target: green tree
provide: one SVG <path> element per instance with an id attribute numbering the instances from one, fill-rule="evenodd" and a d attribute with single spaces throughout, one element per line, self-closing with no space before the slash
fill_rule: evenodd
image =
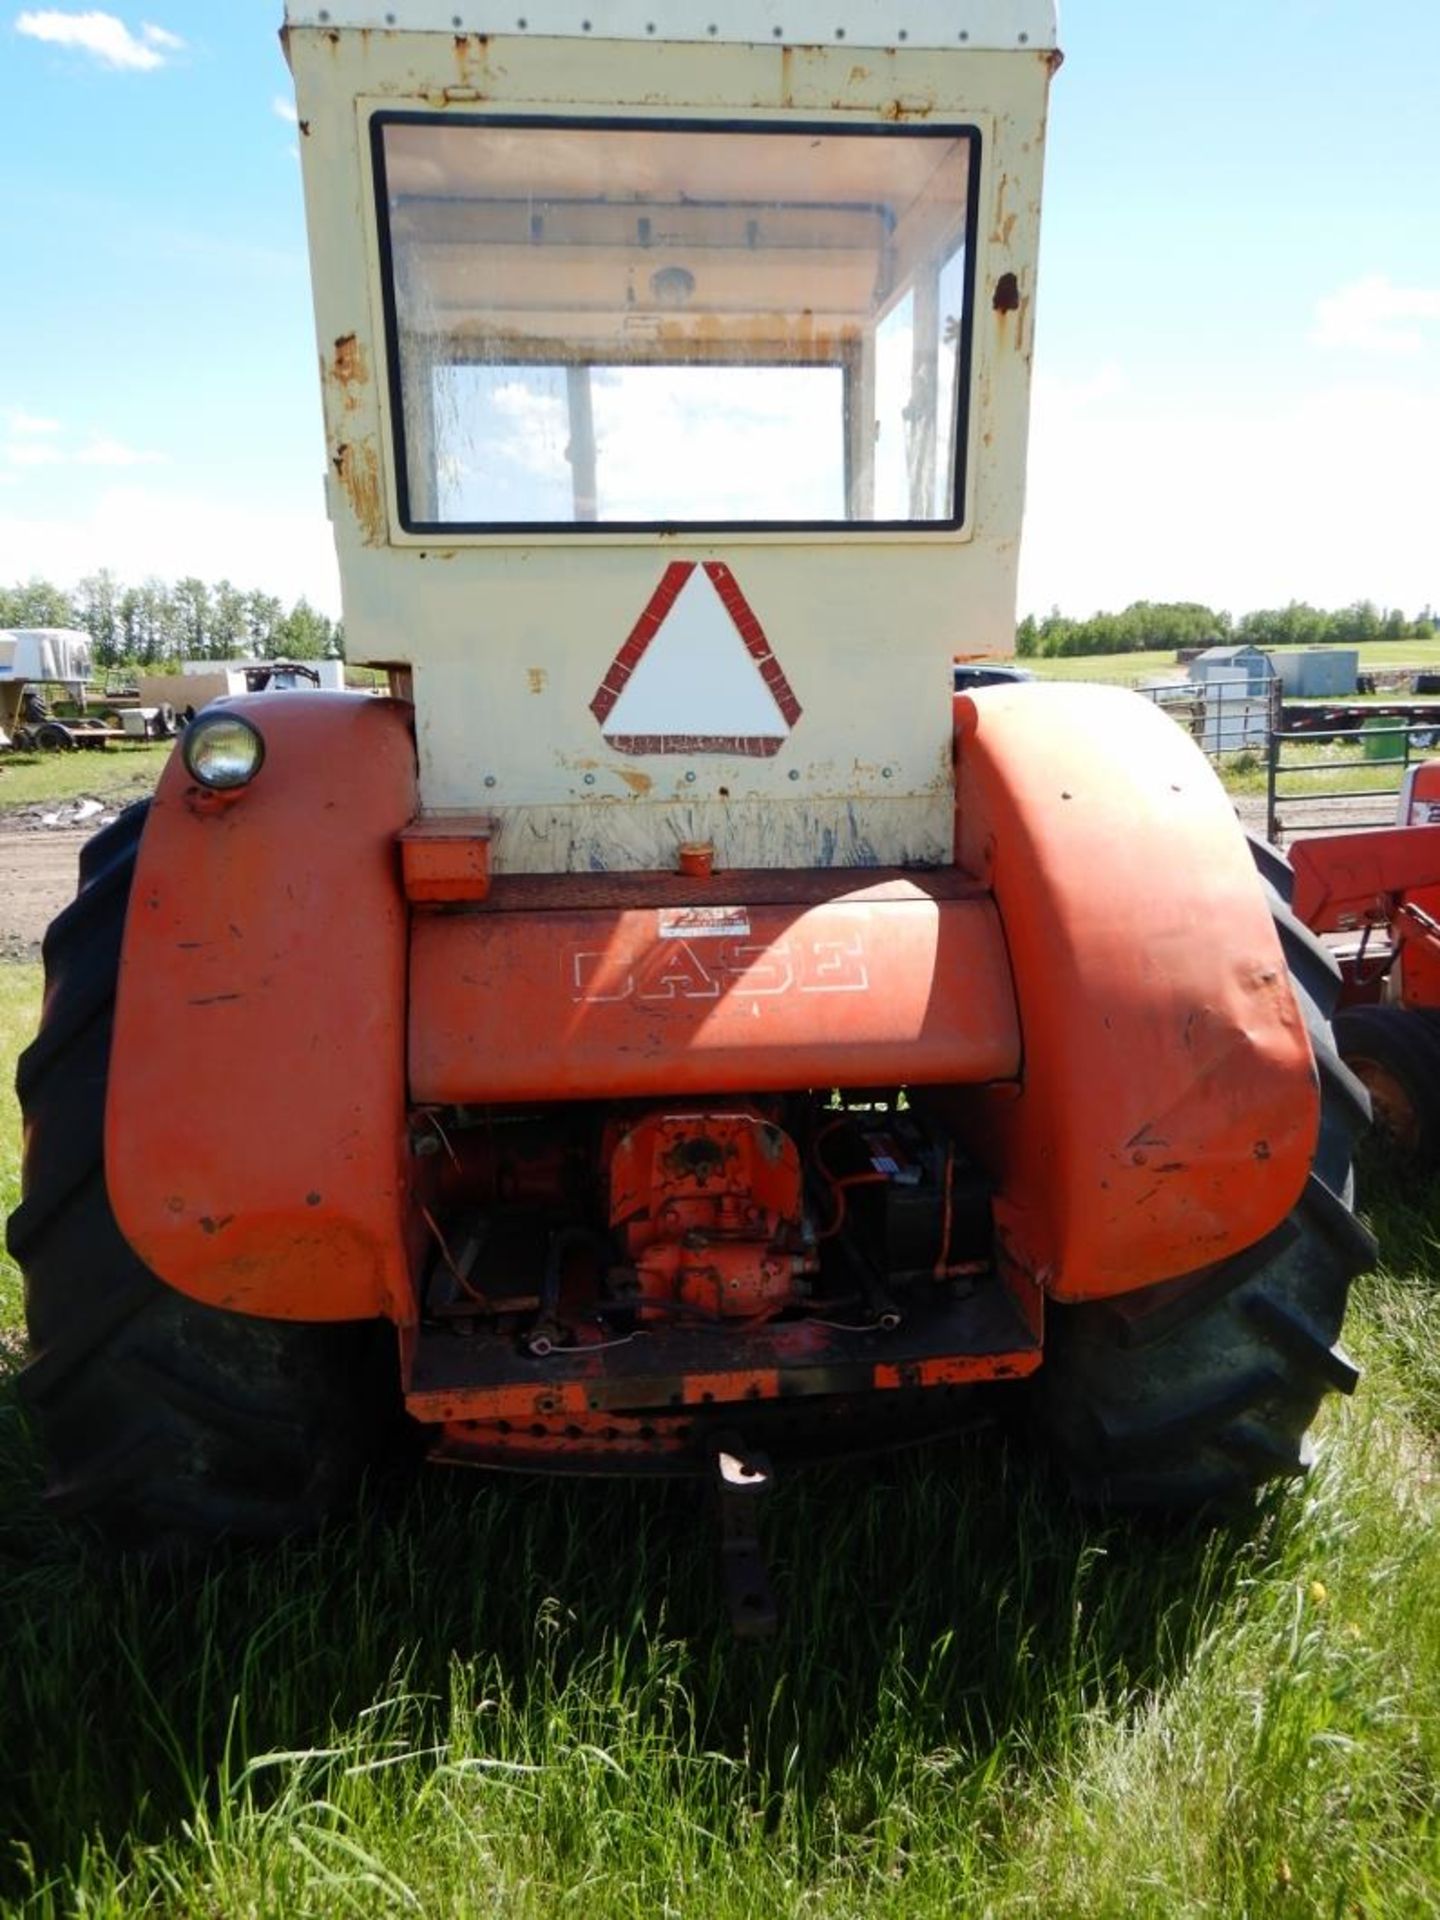
<path id="1" fill-rule="evenodd" d="M 328 654 L 334 637 L 334 625 L 327 617 L 316 610 L 302 597 L 279 624 L 275 634 L 275 657 L 302 659 L 324 658 Z"/>
<path id="2" fill-rule="evenodd" d="M 251 650 L 248 623 L 248 596 L 228 580 L 222 579 L 213 589 L 210 599 L 210 652 L 213 659 L 227 659 L 246 656 Z"/>
<path id="3" fill-rule="evenodd" d="M 248 651 L 258 658 L 273 658 L 276 652 L 275 635 L 283 617 L 282 605 L 278 598 L 255 590 L 245 594 L 244 626 Z"/>
<path id="4" fill-rule="evenodd" d="M 170 595 L 174 628 L 178 638 L 178 650 L 181 658 L 200 659 L 211 657 L 211 619 L 210 590 L 206 584 L 194 576 L 187 576 L 176 583 Z"/>
<path id="5" fill-rule="evenodd" d="M 119 594 L 114 576 L 104 569 L 78 582 L 73 601 L 75 619 L 91 636 L 96 664 L 103 666 L 115 665 L 125 651 Z"/>
<path id="6" fill-rule="evenodd" d="M 28 583 L 0 591 L 0 625 L 7 627 L 36 628 L 49 627 L 69 628 L 76 625 L 76 613 L 69 595 L 49 582 L 33 578 Z"/>

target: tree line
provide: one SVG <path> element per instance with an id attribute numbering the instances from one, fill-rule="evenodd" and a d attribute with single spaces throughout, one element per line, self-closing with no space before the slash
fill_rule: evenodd
<path id="1" fill-rule="evenodd" d="M 1015 652 L 1022 658 L 1093 655 L 1236 644 L 1286 648 L 1435 636 L 1436 622 L 1428 609 L 1414 618 L 1367 601 L 1329 612 L 1298 601 L 1278 609 L 1252 611 L 1236 619 L 1226 611 L 1191 602 L 1157 603 L 1140 600 L 1118 613 L 1101 613 L 1080 621 L 1054 611 L 1040 620 L 1028 615 L 1017 627 Z"/>
<path id="2" fill-rule="evenodd" d="M 344 655 L 343 627 L 301 598 L 287 609 L 277 596 L 236 587 L 226 579 L 210 585 L 191 575 L 169 584 L 154 578 L 127 587 L 103 569 L 66 590 L 39 579 L 0 590 L 0 627 L 62 627 L 85 630 L 92 639 L 97 665 L 158 665 L 174 660 L 248 657 L 308 659 Z M 1367 601 L 1329 612 L 1298 601 L 1278 609 L 1253 611 L 1238 617 L 1196 602 L 1161 603 L 1138 600 L 1119 613 L 1102 612 L 1082 621 L 1053 610 L 1041 619 L 1028 615 L 1016 628 L 1015 653 L 1022 658 L 1097 655 L 1235 643 L 1289 648 L 1434 636 L 1437 622 L 1428 609 L 1413 618 Z"/>
<path id="3" fill-rule="evenodd" d="M 226 579 L 210 585 L 192 576 L 168 584 L 152 577 L 137 586 L 125 586 L 104 570 L 84 578 L 70 591 L 38 579 L 0 590 L 0 628 L 57 627 L 83 630 L 90 635 L 97 666 L 130 665 L 156 667 L 171 661 L 194 659 L 266 658 L 311 659 L 343 655 L 343 627 L 301 598 L 287 608 L 277 596 L 236 587 Z"/>

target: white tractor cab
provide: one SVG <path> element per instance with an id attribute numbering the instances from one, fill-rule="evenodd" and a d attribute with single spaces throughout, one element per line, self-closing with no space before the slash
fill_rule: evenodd
<path id="1" fill-rule="evenodd" d="M 30 629 L 0 629 L 0 749 L 8 745 L 29 746 L 49 715 L 43 689 L 55 686 L 66 687 L 83 706 L 92 663 L 92 644 L 89 634 L 80 630 L 38 628 Z"/>
<path id="2" fill-rule="evenodd" d="M 331 512 L 339 545 L 349 657 L 387 668 L 416 705 L 424 813 L 484 817 L 496 872 L 673 868 L 681 843 L 710 844 L 717 868 L 934 863 L 953 854 L 951 661 L 1012 649 L 1046 101 L 1057 54 L 1054 0 L 677 3 L 547 0 L 516 12 L 439 0 L 288 0 L 285 42 L 296 84 L 324 388 Z"/>

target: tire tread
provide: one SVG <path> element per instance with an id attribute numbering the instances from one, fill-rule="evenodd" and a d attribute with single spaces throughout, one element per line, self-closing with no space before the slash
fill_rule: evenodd
<path id="1" fill-rule="evenodd" d="M 51 926 L 44 943 L 46 991 L 40 1034 L 22 1057 L 16 1076 L 27 1132 L 21 1203 L 7 1224 L 7 1242 L 24 1275 L 31 1355 L 18 1384 L 48 1458 L 47 1502 L 62 1514 L 87 1516 L 114 1544 L 170 1553 L 201 1547 L 221 1536 L 264 1541 L 313 1527 L 351 1495 L 363 1472 L 402 1430 L 396 1343 L 385 1323 L 313 1324 L 260 1320 L 195 1302 L 172 1290 L 138 1260 L 120 1233 L 109 1203 L 103 1167 L 103 1118 L 121 940 L 148 803 L 141 802 L 95 836 L 80 853 L 80 892 Z"/>
<path id="2" fill-rule="evenodd" d="M 1369 1119 L 1369 1098 L 1336 1053 L 1328 1018 L 1339 988 L 1338 972 L 1316 938 L 1290 913 L 1275 851 L 1251 845 L 1309 1032 L 1321 1096 L 1321 1122 L 1313 1170 L 1292 1213 L 1270 1236 L 1221 1265 L 1118 1301 L 1050 1309 L 1046 1361 L 1034 1381 L 1038 1412 L 1080 1497 L 1122 1506 L 1179 1509 L 1246 1494 L 1269 1480 L 1303 1474 L 1311 1462 L 1308 1428 L 1326 1391 L 1352 1392 L 1360 1375 L 1338 1342 L 1350 1283 L 1373 1263 L 1376 1245 L 1349 1205 L 1353 1143 Z"/>

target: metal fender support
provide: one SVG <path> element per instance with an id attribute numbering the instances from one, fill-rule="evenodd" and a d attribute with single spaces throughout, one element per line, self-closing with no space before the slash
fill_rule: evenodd
<path id="1" fill-rule="evenodd" d="M 193 784 L 178 751 L 167 765 L 144 833 L 123 941 L 105 1133 L 106 1180 L 119 1225 L 138 1256 L 173 1288 L 216 1306 L 281 1318 L 334 1320 L 383 1315 L 411 1319 L 404 1199 L 406 916 L 395 837 L 415 811 L 415 761 L 408 706 L 388 700 L 307 692 L 233 701 L 263 734 L 266 758 L 251 784 L 226 795 Z"/>
<path id="2" fill-rule="evenodd" d="M 1004 924 L 1019 1007 L 1024 1063 L 1019 1097 L 996 1088 L 968 1098 L 972 1150 L 998 1181 L 997 1224 L 1015 1258 L 1062 1302 L 1112 1295 L 1198 1271 L 1257 1242 L 1286 1216 L 1303 1189 L 1319 1132 L 1319 1095 L 1311 1051 L 1274 926 L 1231 804 L 1202 754 L 1165 716 L 1139 697 L 1115 689 L 1025 685 L 956 697 L 957 862 L 991 886 Z"/>

